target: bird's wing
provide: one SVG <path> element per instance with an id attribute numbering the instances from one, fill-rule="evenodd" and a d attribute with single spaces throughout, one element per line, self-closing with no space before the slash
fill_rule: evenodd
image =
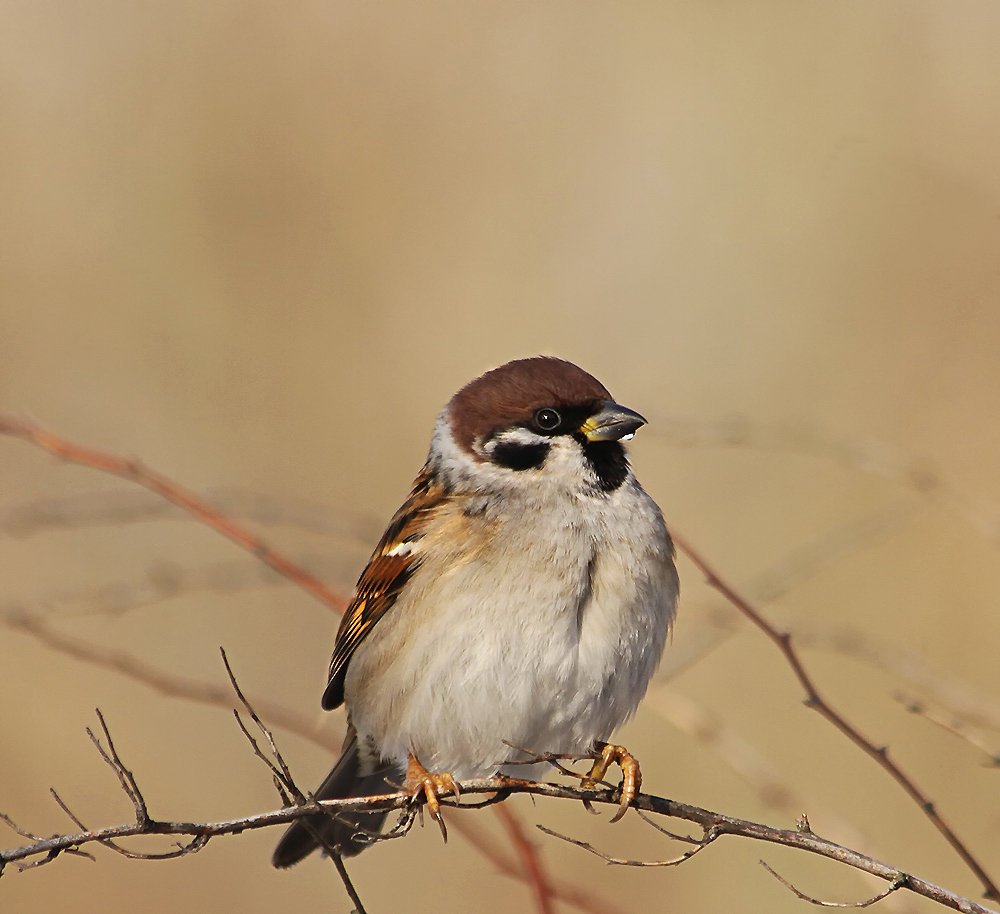
<path id="1" fill-rule="evenodd" d="M 446 492 L 425 467 L 416 479 L 407 499 L 391 520 L 368 565 L 360 577 L 353 600 L 346 611 L 339 628 L 322 705 L 327 710 L 338 707 L 344 701 L 344 680 L 351 657 L 376 624 L 393 605 L 399 594 L 418 566 L 420 559 L 417 545 L 434 513 L 445 498 Z"/>

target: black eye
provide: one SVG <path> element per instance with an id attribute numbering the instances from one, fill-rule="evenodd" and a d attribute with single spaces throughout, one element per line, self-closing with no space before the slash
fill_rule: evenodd
<path id="1" fill-rule="evenodd" d="M 551 431 L 559 427 L 562 421 L 560 414 L 555 409 L 549 408 L 542 408 L 537 410 L 534 416 L 534 421 L 537 427 L 544 431 Z"/>

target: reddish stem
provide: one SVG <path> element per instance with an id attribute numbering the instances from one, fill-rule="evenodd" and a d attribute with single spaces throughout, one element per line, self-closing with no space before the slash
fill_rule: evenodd
<path id="1" fill-rule="evenodd" d="M 536 907 L 539 914 L 554 914 L 552 903 L 552 893 L 537 848 L 528 840 L 518 816 L 509 808 L 508 803 L 504 802 L 494 807 L 496 814 L 505 828 L 529 878 L 530 884 L 534 892 Z"/>
<path id="2" fill-rule="evenodd" d="M 348 601 L 303 568 L 272 549 L 260 538 L 210 507 L 196 495 L 165 477 L 143 466 L 140 461 L 81 446 L 51 433 L 31 423 L 0 415 L 0 433 L 24 439 L 67 461 L 90 467 L 137 483 L 177 505 L 211 528 L 254 555 L 271 568 L 312 594 L 329 607 L 340 613 L 346 609 Z"/>

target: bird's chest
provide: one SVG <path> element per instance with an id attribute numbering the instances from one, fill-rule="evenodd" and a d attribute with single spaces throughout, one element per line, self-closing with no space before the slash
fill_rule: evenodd
<path id="1" fill-rule="evenodd" d="M 487 509 L 442 517 L 426 537 L 434 543 L 393 609 L 381 620 L 351 662 L 346 681 L 347 703 L 357 729 L 383 757 L 398 758 L 415 750 L 426 766 L 471 774 L 494 770 L 498 761 L 510 755 L 504 741 L 544 751 L 570 751 L 611 730 L 631 709 L 620 711 L 610 699 L 609 684 L 629 660 L 629 632 L 636 629 L 635 613 L 641 613 L 632 581 L 620 571 L 628 566 L 633 545 L 609 534 L 597 505 L 579 504 L 551 504 L 535 511 L 521 512 L 516 525 Z"/>

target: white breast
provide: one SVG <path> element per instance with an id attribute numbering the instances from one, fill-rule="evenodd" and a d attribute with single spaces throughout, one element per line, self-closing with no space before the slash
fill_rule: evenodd
<path id="1" fill-rule="evenodd" d="M 421 564 L 390 611 L 380 620 L 350 662 L 345 684 L 346 703 L 362 744 L 383 759 L 404 765 L 410 751 L 431 771 L 452 771 L 458 778 L 488 775 L 519 755 L 507 743 L 541 752 L 586 752 L 596 740 L 604 740 L 635 711 L 659 660 L 675 609 L 677 586 L 671 547 L 659 510 L 630 474 L 628 481 L 613 493 L 580 495 L 578 486 L 546 485 L 490 497 L 460 499 L 435 519 L 418 547 Z"/>

